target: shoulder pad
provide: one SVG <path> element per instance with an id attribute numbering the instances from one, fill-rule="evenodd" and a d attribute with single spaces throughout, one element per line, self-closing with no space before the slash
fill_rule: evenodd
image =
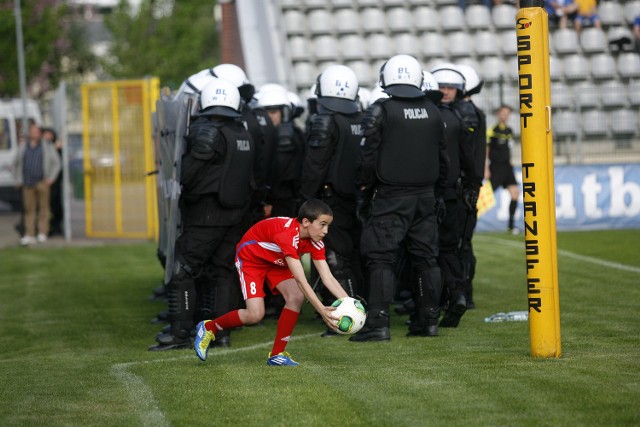
<path id="1" fill-rule="evenodd" d="M 373 132 L 379 128 L 382 121 L 384 117 L 384 108 L 383 103 L 388 101 L 388 99 L 383 99 L 375 102 L 365 111 L 363 118 L 363 131 L 365 136 Z"/>
<path id="2" fill-rule="evenodd" d="M 332 114 L 315 114 L 311 116 L 309 123 L 310 128 L 308 140 L 309 140 L 309 146 L 314 147 L 323 147 L 327 145 L 331 138 L 333 121 Z"/>
<path id="3" fill-rule="evenodd" d="M 197 120 L 190 125 L 189 130 L 189 134 L 186 138 L 191 156 L 200 160 L 211 160 L 215 155 L 220 153 L 222 143 L 218 126 L 214 123 L 207 120 Z"/>
<path id="4" fill-rule="evenodd" d="M 472 132 L 479 127 L 480 121 L 474 105 L 467 101 L 459 101 L 455 103 L 455 109 L 457 110 L 461 117 L 465 127 Z"/>

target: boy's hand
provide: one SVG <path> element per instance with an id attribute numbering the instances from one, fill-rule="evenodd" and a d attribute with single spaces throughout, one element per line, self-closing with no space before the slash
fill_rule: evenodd
<path id="1" fill-rule="evenodd" d="M 332 331 L 337 331 L 337 319 L 333 316 L 332 312 L 336 310 L 336 307 L 332 307 L 324 306 L 319 312 L 323 320 L 329 329 L 334 330 Z"/>

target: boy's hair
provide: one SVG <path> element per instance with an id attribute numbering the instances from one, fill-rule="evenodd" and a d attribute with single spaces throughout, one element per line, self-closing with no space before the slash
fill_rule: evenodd
<path id="1" fill-rule="evenodd" d="M 299 210 L 297 219 L 300 223 L 305 218 L 312 222 L 317 219 L 321 215 L 326 215 L 333 216 L 333 213 L 331 209 L 327 204 L 320 200 L 316 199 L 310 199 L 303 203 Z"/>

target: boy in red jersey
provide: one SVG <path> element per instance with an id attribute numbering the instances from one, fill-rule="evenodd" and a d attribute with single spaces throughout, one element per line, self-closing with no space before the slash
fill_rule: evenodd
<path id="1" fill-rule="evenodd" d="M 267 360 L 267 365 L 280 366 L 298 366 L 288 353 L 284 351 L 296 323 L 305 298 L 310 302 L 329 328 L 336 330 L 335 320 L 330 313 L 336 309 L 323 305 L 307 281 L 300 259 L 301 254 L 309 253 L 324 285 L 337 298 L 347 297 L 348 295 L 333 276 L 326 261 L 323 239 L 334 217 L 328 205 L 318 199 L 310 199 L 301 206 L 297 218 L 277 217 L 262 220 L 249 229 L 237 246 L 235 264 L 238 271 L 246 308 L 232 311 L 213 320 L 206 320 L 198 323 L 194 347 L 197 355 L 201 360 L 206 361 L 210 341 L 215 339 L 215 332 L 231 328 L 258 323 L 264 316 L 265 312 L 263 284 L 265 280 L 271 292 L 281 294 L 286 302 L 279 319 L 274 344 Z"/>

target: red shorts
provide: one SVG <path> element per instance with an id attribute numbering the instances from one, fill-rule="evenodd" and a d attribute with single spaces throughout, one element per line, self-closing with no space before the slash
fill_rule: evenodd
<path id="1" fill-rule="evenodd" d="M 239 276 L 241 288 L 244 300 L 252 298 L 265 298 L 264 285 L 265 279 L 271 293 L 275 295 L 279 293 L 275 287 L 286 279 L 293 279 L 293 275 L 287 266 L 257 264 L 245 261 L 237 257 L 235 263 Z"/>

